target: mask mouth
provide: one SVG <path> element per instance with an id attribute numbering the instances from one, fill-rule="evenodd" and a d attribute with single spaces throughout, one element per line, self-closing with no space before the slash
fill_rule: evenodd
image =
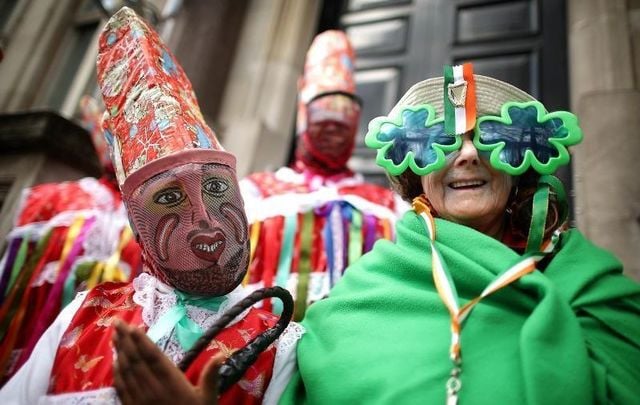
<path id="1" fill-rule="evenodd" d="M 201 234 L 193 238 L 190 244 L 191 251 L 199 258 L 213 263 L 217 263 L 225 248 L 226 243 L 226 239 L 223 233 L 218 231 L 211 235 Z"/>

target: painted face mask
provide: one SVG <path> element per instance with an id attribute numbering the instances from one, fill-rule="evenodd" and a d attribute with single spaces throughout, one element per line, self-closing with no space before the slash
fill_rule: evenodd
<path id="1" fill-rule="evenodd" d="M 360 114 L 360 107 L 358 103 L 353 97 L 340 94 L 330 94 L 313 100 L 306 108 L 307 120 L 307 128 L 301 135 L 301 147 L 298 152 L 298 158 L 308 165 L 320 165 L 336 170 L 344 168 L 352 153 L 355 142 L 355 137 Z"/>
<path id="2" fill-rule="evenodd" d="M 223 164 L 186 163 L 154 175 L 133 190 L 127 197 L 127 206 L 134 226 L 139 236 L 147 264 L 154 275 L 175 288 L 192 294 L 213 296 L 226 294 L 239 284 L 247 269 L 249 256 L 248 227 L 234 170 Z"/>

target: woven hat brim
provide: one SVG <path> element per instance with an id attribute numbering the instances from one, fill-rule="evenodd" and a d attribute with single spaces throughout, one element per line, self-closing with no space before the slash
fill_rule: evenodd
<path id="1" fill-rule="evenodd" d="M 486 76 L 474 74 L 476 89 L 476 108 L 478 116 L 491 115 L 500 115 L 502 104 L 509 102 L 523 102 L 536 100 L 529 94 L 508 83 Z M 429 104 L 434 107 L 438 118 L 444 115 L 443 99 L 444 100 L 444 77 L 438 77 L 425 80 L 417 83 L 410 88 L 392 109 L 388 116 L 393 116 L 398 113 L 401 108 L 407 106 L 413 106 L 421 104 Z"/>

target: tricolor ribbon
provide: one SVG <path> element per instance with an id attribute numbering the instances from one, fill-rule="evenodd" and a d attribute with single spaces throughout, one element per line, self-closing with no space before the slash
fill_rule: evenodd
<path id="1" fill-rule="evenodd" d="M 436 236 L 436 230 L 435 221 L 427 203 L 421 196 L 413 200 L 413 208 L 423 221 L 429 237 L 432 260 L 432 271 L 434 283 L 439 295 L 450 315 L 451 341 L 449 352 L 453 365 L 451 376 L 447 384 L 447 404 L 456 404 L 458 392 L 461 387 L 459 376 L 461 372 L 461 343 L 460 336 L 463 324 L 477 303 L 486 297 L 516 281 L 525 275 L 533 272 L 536 268 L 536 263 L 544 257 L 547 253 L 536 251 L 527 253 L 515 264 L 497 277 L 482 291 L 480 295 L 463 305 L 460 304 L 455 284 L 447 267 L 435 244 Z"/>
<path id="2" fill-rule="evenodd" d="M 471 62 L 460 65 L 452 66 L 444 65 L 444 99 L 445 133 L 451 135 L 461 135 L 471 130 L 475 127 L 476 119 L 476 89 L 472 66 Z"/>

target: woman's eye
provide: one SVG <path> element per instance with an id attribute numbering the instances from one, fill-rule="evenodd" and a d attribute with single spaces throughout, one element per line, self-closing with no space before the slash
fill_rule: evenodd
<path id="1" fill-rule="evenodd" d="M 224 181 L 220 179 L 212 178 L 214 179 L 210 179 L 203 183 L 203 188 L 205 192 L 209 194 L 218 195 L 222 193 L 229 188 L 228 184 Z"/>
<path id="2" fill-rule="evenodd" d="M 176 205 L 183 201 L 185 197 L 184 193 L 179 189 L 167 189 L 159 192 L 155 194 L 154 198 L 154 202 L 159 204 L 166 205 Z"/>

